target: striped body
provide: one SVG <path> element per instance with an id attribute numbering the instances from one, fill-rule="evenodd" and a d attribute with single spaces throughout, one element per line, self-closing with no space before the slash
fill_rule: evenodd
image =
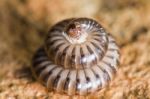
<path id="1" fill-rule="evenodd" d="M 37 79 L 39 79 L 49 90 L 53 90 L 59 93 L 61 93 L 71 95 L 85 95 L 91 93 L 93 93 L 101 89 L 108 84 L 109 80 L 110 81 L 117 70 L 117 65 L 119 60 L 119 56 L 118 47 L 115 42 L 111 35 L 107 34 L 101 26 L 95 21 L 90 19 L 84 18 L 78 18 L 80 19 L 76 20 L 82 24 L 82 28 L 85 29 L 88 34 L 86 41 L 81 43 L 82 44 L 73 44 L 68 41 L 64 36 L 63 34 L 66 26 L 69 22 L 73 20 L 74 19 L 69 19 L 58 23 L 49 31 L 48 36 L 45 43 L 45 47 L 40 48 L 35 55 L 33 61 L 34 63 L 32 67 L 32 70 Z"/>

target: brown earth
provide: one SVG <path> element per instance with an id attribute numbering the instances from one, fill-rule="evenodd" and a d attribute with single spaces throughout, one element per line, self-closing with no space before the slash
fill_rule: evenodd
<path id="1" fill-rule="evenodd" d="M 0 99 L 60 99 L 85 99 L 83 98 L 90 99 L 150 99 L 150 1 L 148 0 L 87 0 L 85 1 L 77 0 L 16 0 L 0 0 Z M 100 22 L 115 38 L 120 47 L 121 56 L 119 70 L 115 76 L 112 82 L 105 88 L 101 91 L 95 95 L 88 96 L 84 97 L 82 96 L 76 96 L 72 97 L 61 95 L 51 92 L 47 92 L 47 90 L 30 75 L 32 75 L 30 71 L 31 61 L 32 57 L 37 49 L 42 43 L 49 28 L 54 24 L 59 21 L 71 17 L 88 17 L 93 18 Z"/>

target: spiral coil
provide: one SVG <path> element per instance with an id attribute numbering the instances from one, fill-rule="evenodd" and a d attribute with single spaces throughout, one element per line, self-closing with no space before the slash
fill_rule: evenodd
<path id="1" fill-rule="evenodd" d="M 37 79 L 41 81 L 49 90 L 53 90 L 56 92 L 64 94 L 73 95 L 85 95 L 91 93 L 93 93 L 101 89 L 108 84 L 108 83 L 116 72 L 119 59 L 119 49 L 115 41 L 111 35 L 107 33 L 106 32 L 103 27 L 94 20 L 87 18 L 71 18 L 73 19 L 68 19 L 60 22 L 53 26 L 48 33 L 47 37 L 45 41 L 44 47 L 40 48 L 36 53 L 33 59 L 33 63 L 32 70 Z"/>

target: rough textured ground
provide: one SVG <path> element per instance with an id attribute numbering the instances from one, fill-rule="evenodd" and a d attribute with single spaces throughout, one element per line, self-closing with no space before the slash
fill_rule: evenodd
<path id="1" fill-rule="evenodd" d="M 31 65 L 31 60 L 33 55 L 36 50 L 43 42 L 46 33 L 51 25 L 63 19 L 73 17 L 90 17 L 95 19 L 101 23 L 115 38 L 120 47 L 121 56 L 119 70 L 114 79 L 110 84 L 110 85 L 95 95 L 86 96 L 87 99 L 150 99 L 150 1 L 148 0 L 88 0 L 80 1 L 82 0 L 16 0 L 0 0 L 0 99 L 60 99 L 64 98 L 65 99 L 78 99 L 86 98 L 77 96 L 73 97 L 59 95 L 55 93 L 51 92 L 47 92 L 47 90 L 33 78 L 29 68 Z"/>

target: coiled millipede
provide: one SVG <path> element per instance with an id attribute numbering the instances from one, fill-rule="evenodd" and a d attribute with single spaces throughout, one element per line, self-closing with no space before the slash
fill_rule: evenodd
<path id="1" fill-rule="evenodd" d="M 33 73 L 37 79 L 45 85 L 48 89 L 58 93 L 70 95 L 85 95 L 93 93 L 100 90 L 105 86 L 106 86 L 116 72 L 119 59 L 119 49 L 115 41 L 111 35 L 107 33 L 106 32 L 105 30 L 99 23 L 92 19 L 86 18 L 71 18 L 73 19 L 68 19 L 57 23 L 57 24 L 52 27 L 48 33 L 44 46 L 37 51 L 33 59 L 33 64 L 32 69 Z"/>

